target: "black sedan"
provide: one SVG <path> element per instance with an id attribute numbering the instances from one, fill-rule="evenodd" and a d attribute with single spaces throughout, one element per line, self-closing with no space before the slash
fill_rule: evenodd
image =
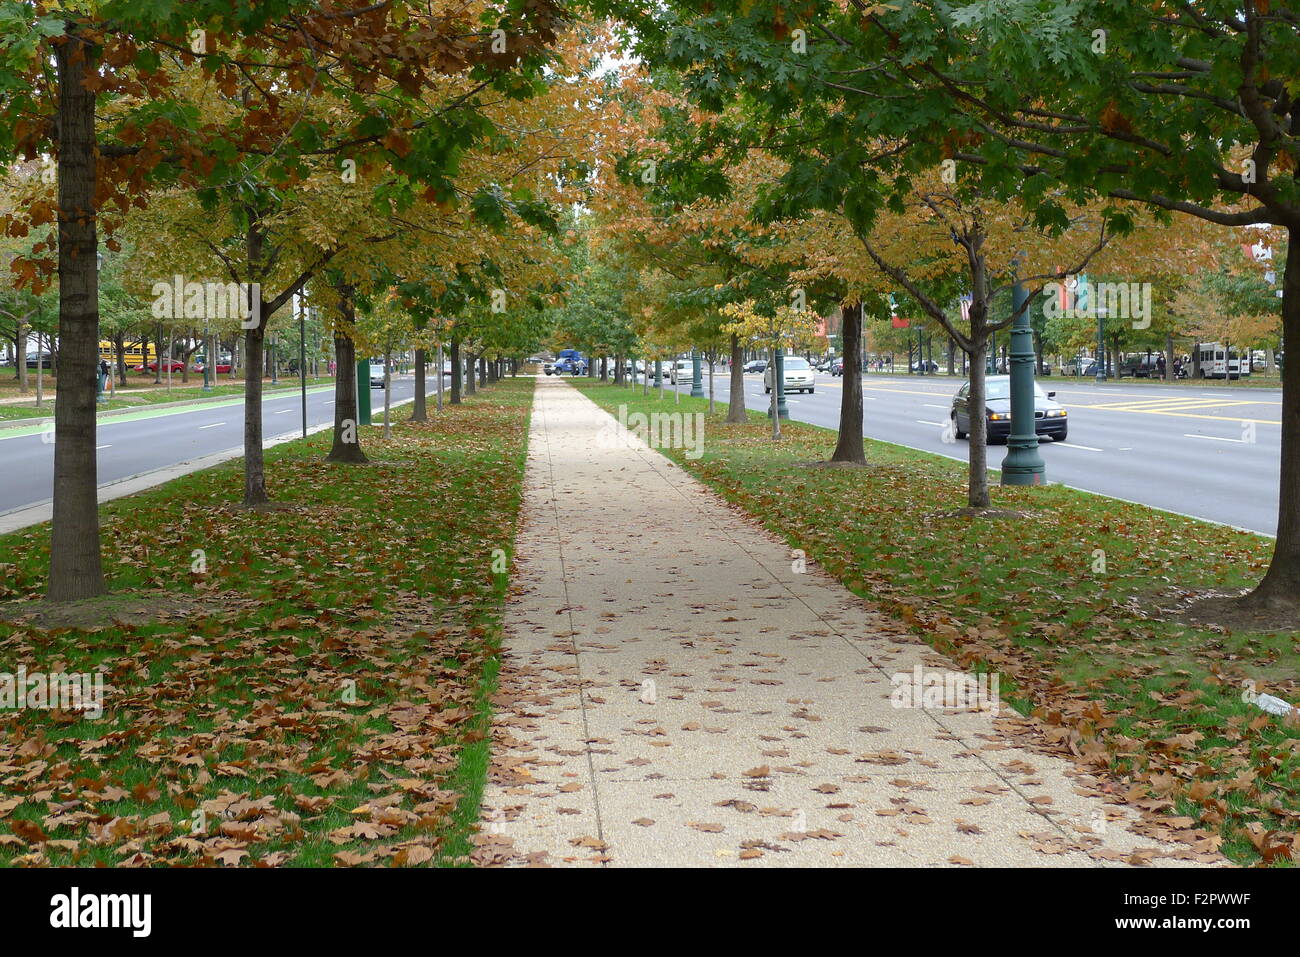
<path id="1" fill-rule="evenodd" d="M 987 435 L 989 441 L 1006 441 L 1011 431 L 1010 375 L 997 375 L 986 378 L 986 403 Z M 1068 413 L 1055 399 L 1056 392 L 1044 392 L 1035 382 L 1035 430 L 1038 436 L 1047 436 L 1056 441 L 1065 441 L 1068 436 Z M 970 384 L 968 380 L 959 390 L 954 397 L 950 415 L 957 438 L 966 438 L 970 430 L 969 398 Z"/>

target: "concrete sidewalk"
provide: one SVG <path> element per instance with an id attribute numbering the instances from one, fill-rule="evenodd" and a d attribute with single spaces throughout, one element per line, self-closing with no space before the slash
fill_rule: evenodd
<path id="1" fill-rule="evenodd" d="M 531 429 L 524 524 L 515 559 L 519 592 L 507 607 L 507 631 L 493 734 L 493 760 L 475 859 L 480 864 L 742 865 L 1077 866 L 1208 861 L 1207 846 L 1152 841 L 1128 830 L 1139 819 L 1062 759 L 1031 749 L 1038 727 L 1006 709 L 996 720 L 984 710 L 901 706 L 892 680 L 957 669 L 811 565 L 801 574 L 788 547 L 731 509 L 682 470 L 617 427 L 615 421 L 565 382 L 539 377 Z"/>

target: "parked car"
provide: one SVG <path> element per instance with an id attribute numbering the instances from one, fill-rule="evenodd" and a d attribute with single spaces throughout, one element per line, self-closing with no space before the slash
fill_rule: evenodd
<path id="1" fill-rule="evenodd" d="M 232 360 L 228 358 L 220 358 L 214 366 L 215 374 L 229 374 L 232 370 Z M 193 371 L 201 373 L 204 369 L 206 361 L 203 357 L 198 357 L 191 367 Z"/>
<path id="2" fill-rule="evenodd" d="M 840 357 L 833 360 L 830 364 L 829 371 L 832 376 L 842 376 L 844 373 L 844 359 Z"/>
<path id="3" fill-rule="evenodd" d="M 178 360 L 162 361 L 162 371 L 165 373 L 169 371 L 173 373 L 179 373 L 184 371 L 184 363 Z M 138 373 L 153 372 L 157 372 L 160 363 L 156 360 L 145 365 L 144 364 L 135 366 L 134 371 Z"/>
<path id="4" fill-rule="evenodd" d="M 1138 378 L 1151 378 L 1158 375 L 1158 365 L 1161 357 L 1154 353 L 1150 355 L 1143 354 L 1128 357 L 1121 362 L 1119 368 L 1119 374 L 1121 378 L 1127 376 Z"/>
<path id="5" fill-rule="evenodd" d="M 742 371 L 745 373 L 763 373 L 767 366 L 767 361 L 761 359 L 757 360 L 753 360 L 745 364 Z"/>
<path id="6" fill-rule="evenodd" d="M 1065 361 L 1061 367 L 1061 374 L 1067 376 L 1081 376 L 1096 375 L 1096 361 L 1093 357 L 1080 355 Z"/>
<path id="7" fill-rule="evenodd" d="M 986 378 L 985 412 L 987 421 L 987 434 L 989 442 L 1006 441 L 1011 431 L 1010 375 L 997 375 Z M 1044 392 L 1035 382 L 1035 430 L 1038 435 L 1047 435 L 1055 441 L 1065 441 L 1068 436 L 1068 412 L 1055 400 L 1056 392 Z M 954 396 L 950 415 L 957 439 L 966 438 L 970 430 L 969 399 L 970 382 L 966 381 Z"/>
<path id="8" fill-rule="evenodd" d="M 551 361 L 546 361 L 543 365 L 544 374 L 548 376 L 555 374 L 555 363 Z"/>
<path id="9" fill-rule="evenodd" d="M 684 359 L 678 359 L 673 362 L 669 370 L 669 375 L 670 383 L 675 385 L 683 381 L 688 383 L 693 380 L 693 360 L 689 358 Z"/>
<path id="10" fill-rule="evenodd" d="M 588 365 L 585 359 L 580 358 L 576 359 L 567 357 L 558 360 L 553 367 L 553 374 L 558 375 L 586 375 L 588 370 Z"/>
<path id="11" fill-rule="evenodd" d="M 938 363 L 932 360 L 919 361 L 912 363 L 911 370 L 915 373 L 927 373 L 932 374 L 938 372 L 940 368 Z"/>
<path id="12" fill-rule="evenodd" d="M 783 377 L 783 389 L 786 394 L 796 391 L 811 393 L 815 392 L 815 380 L 813 371 L 809 362 L 801 357 L 793 356 L 782 359 Z M 772 369 L 766 369 L 764 373 L 764 383 L 765 393 L 771 393 L 775 377 Z"/>
<path id="13" fill-rule="evenodd" d="M 369 364 L 369 378 L 371 388 L 385 388 L 385 367 L 382 361 L 378 362 L 372 361 Z"/>
<path id="14" fill-rule="evenodd" d="M 38 356 L 38 353 L 34 351 L 26 353 L 26 365 L 28 369 L 35 369 L 39 366 L 46 369 L 52 368 L 52 355 L 48 352 L 41 352 Z"/>

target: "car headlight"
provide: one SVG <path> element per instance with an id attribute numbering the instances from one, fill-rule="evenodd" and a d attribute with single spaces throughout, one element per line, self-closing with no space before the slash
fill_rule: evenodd
<path id="1" fill-rule="evenodd" d="M 992 421 L 1011 420 L 1011 413 L 1005 413 L 989 412 L 989 419 Z"/>
<path id="2" fill-rule="evenodd" d="M 1067 414 L 1066 410 L 1060 409 L 1062 410 L 1048 410 L 1046 413 L 1046 417 L 1065 417 Z"/>

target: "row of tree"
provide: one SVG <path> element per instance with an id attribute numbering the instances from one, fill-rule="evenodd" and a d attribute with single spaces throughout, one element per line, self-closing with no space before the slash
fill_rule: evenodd
<path id="1" fill-rule="evenodd" d="M 601 62 L 609 37 L 598 27 L 568 20 L 556 0 L 507 0 L 498 3 L 271 0 L 256 4 L 203 0 L 159 7 L 127 0 L 33 3 L 0 0 L 0 100 L 8 121 L 0 131 L 0 157 L 14 190 L 0 225 L 6 241 L 30 246 L 10 261 L 14 282 L 34 295 L 55 289 L 61 382 L 56 401 L 53 524 L 47 598 L 56 601 L 93 597 L 105 591 L 96 508 L 95 379 L 101 335 L 101 263 L 108 255 L 125 255 L 122 284 L 139 300 L 175 276 L 209 285 L 237 284 L 242 299 L 237 317 L 245 385 L 244 504 L 255 507 L 269 500 L 263 456 L 261 396 L 266 336 L 297 296 L 328 321 L 339 368 L 407 341 L 420 347 L 417 374 L 423 379 L 428 350 L 444 343 L 459 368 L 498 372 L 496 360 L 536 341 L 542 314 L 560 289 L 554 254 L 561 208 L 586 186 L 591 149 L 601 132 Z M 357 460 L 355 380 L 339 375 L 333 459 Z M 453 401 L 473 380 L 456 376 Z M 415 415 L 425 415 L 421 381 Z"/>
<path id="2" fill-rule="evenodd" d="M 1300 65 L 1297 17 L 1283 4 L 1260 0 L 1188 4 L 1087 0 L 1011 0 L 996 4 L 871 3 L 866 0 L 753 0 L 740 9 L 690 0 L 667 0 L 652 7 L 610 0 L 594 6 L 629 23 L 644 74 L 620 98 L 620 139 L 630 145 L 596 197 L 586 229 L 593 296 L 621 302 L 609 339 L 630 329 L 647 343 L 706 346 L 727 335 L 735 362 L 748 335 L 779 337 L 802 310 L 841 310 L 846 367 L 860 363 L 864 325 L 902 315 L 955 341 L 971 369 L 970 505 L 988 506 L 983 409 L 984 371 L 991 342 L 1025 309 L 1041 309 L 1057 285 L 1079 275 L 1152 290 L 1152 309 L 1107 318 L 1108 349 L 1171 348 L 1171 338 L 1278 347 L 1300 334 L 1300 276 L 1290 232 L 1300 224 L 1295 104 L 1288 80 Z M 1280 510 L 1274 560 L 1245 607 L 1293 617 L 1300 608 L 1300 369 L 1284 365 Z M 862 462 L 862 400 L 856 376 L 846 377 L 837 461 Z M 1095 342 L 1096 320 L 1086 315 L 1042 315 L 1039 332 L 1077 350 Z M 733 378 L 732 410 L 744 409 L 738 377 Z M 1242 251 L 1271 250 L 1271 263 Z"/>

